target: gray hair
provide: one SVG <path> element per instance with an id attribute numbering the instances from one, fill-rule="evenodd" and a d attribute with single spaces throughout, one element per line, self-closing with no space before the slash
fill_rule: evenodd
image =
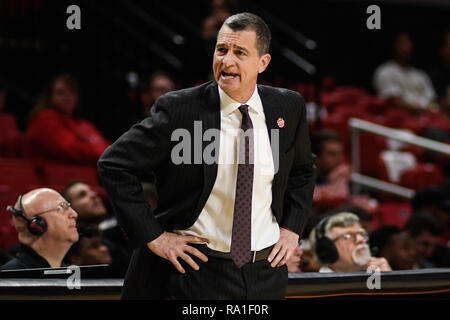
<path id="1" fill-rule="evenodd" d="M 351 226 L 357 223 L 360 224 L 360 219 L 356 214 L 349 212 L 342 212 L 329 217 L 324 226 L 324 230 L 323 235 L 331 239 L 331 230 L 335 227 L 346 227 Z M 317 229 L 316 231 L 317 225 L 311 232 L 309 238 L 310 243 L 312 251 L 314 254 L 316 259 L 322 264 L 317 257 L 315 250 L 316 250 L 316 235 Z"/>
<path id="2" fill-rule="evenodd" d="M 255 31 L 257 40 L 256 41 L 256 47 L 258 50 L 259 57 L 269 52 L 269 50 L 271 39 L 271 33 L 269 28 L 265 22 L 258 16 L 251 13 L 245 12 L 243 13 L 239 13 L 231 16 L 226 19 L 223 25 L 225 25 L 234 31 L 240 31 L 248 29 Z"/>

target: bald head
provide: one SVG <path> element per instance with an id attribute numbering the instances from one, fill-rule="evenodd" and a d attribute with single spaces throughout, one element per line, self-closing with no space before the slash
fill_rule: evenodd
<path id="1" fill-rule="evenodd" d="M 19 240 L 23 243 L 28 244 L 42 238 L 46 241 L 51 241 L 72 243 L 78 240 L 78 233 L 76 229 L 76 223 L 77 213 L 71 208 L 67 204 L 66 200 L 55 190 L 47 188 L 39 188 L 31 191 L 23 195 L 21 201 L 22 212 L 25 217 L 29 219 L 34 216 L 39 216 L 45 220 L 47 226 L 47 230 L 41 237 L 32 236 L 27 227 L 27 222 L 23 219 L 14 216 L 14 223 L 19 234 Z M 17 202 L 14 207 L 19 208 L 19 204 Z"/>
<path id="2" fill-rule="evenodd" d="M 57 207 L 60 203 L 65 201 L 63 197 L 56 191 L 52 189 L 48 188 L 38 188 L 40 189 L 35 189 L 23 195 L 21 203 L 23 212 L 25 216 L 29 218 L 33 216 L 42 212 L 48 211 Z M 19 206 L 16 202 L 16 208 Z"/>

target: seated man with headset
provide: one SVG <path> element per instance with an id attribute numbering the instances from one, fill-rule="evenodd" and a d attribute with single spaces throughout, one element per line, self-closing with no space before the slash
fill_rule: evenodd
<path id="1" fill-rule="evenodd" d="M 40 268 L 49 268 L 64 267 L 63 259 L 70 247 L 79 239 L 79 235 L 76 226 L 77 213 L 71 208 L 69 203 L 55 190 L 46 188 L 39 188 L 19 196 L 15 206 L 8 206 L 7 210 L 13 214 L 13 221 L 18 234 L 20 245 L 20 250 L 15 257 L 0 268 L 1 271 L 6 270 Z"/>
<path id="2" fill-rule="evenodd" d="M 377 267 L 381 271 L 391 271 L 391 267 L 385 258 L 376 258 L 371 256 L 370 248 L 367 243 L 368 237 L 366 231 L 362 228 L 357 215 L 347 212 L 342 212 L 337 214 L 326 217 L 320 221 L 310 234 L 310 240 L 311 246 L 318 260 L 322 267 L 318 272 L 351 272 L 364 271 L 370 268 L 373 272 Z"/>

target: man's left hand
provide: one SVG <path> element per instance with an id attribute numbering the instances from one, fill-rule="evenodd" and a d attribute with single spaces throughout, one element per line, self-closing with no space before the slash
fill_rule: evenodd
<path id="1" fill-rule="evenodd" d="M 271 267 L 280 267 L 286 264 L 286 261 L 289 260 L 294 251 L 298 246 L 299 235 L 294 232 L 284 228 L 280 228 L 280 237 L 278 241 L 275 245 L 267 260 L 271 263 Z"/>

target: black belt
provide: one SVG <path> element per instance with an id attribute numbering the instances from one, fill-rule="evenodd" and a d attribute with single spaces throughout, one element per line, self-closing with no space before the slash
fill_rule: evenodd
<path id="1" fill-rule="evenodd" d="M 224 252 L 218 251 L 211 249 L 205 244 L 191 244 L 193 243 L 189 244 L 189 245 L 194 247 L 201 251 L 201 252 L 207 256 L 219 258 L 224 259 L 232 259 L 231 256 L 230 252 Z M 252 255 L 252 259 L 248 262 L 250 263 L 254 263 L 254 262 L 262 260 L 267 259 L 274 246 L 274 245 L 271 246 L 266 248 L 258 251 L 251 251 Z"/>

